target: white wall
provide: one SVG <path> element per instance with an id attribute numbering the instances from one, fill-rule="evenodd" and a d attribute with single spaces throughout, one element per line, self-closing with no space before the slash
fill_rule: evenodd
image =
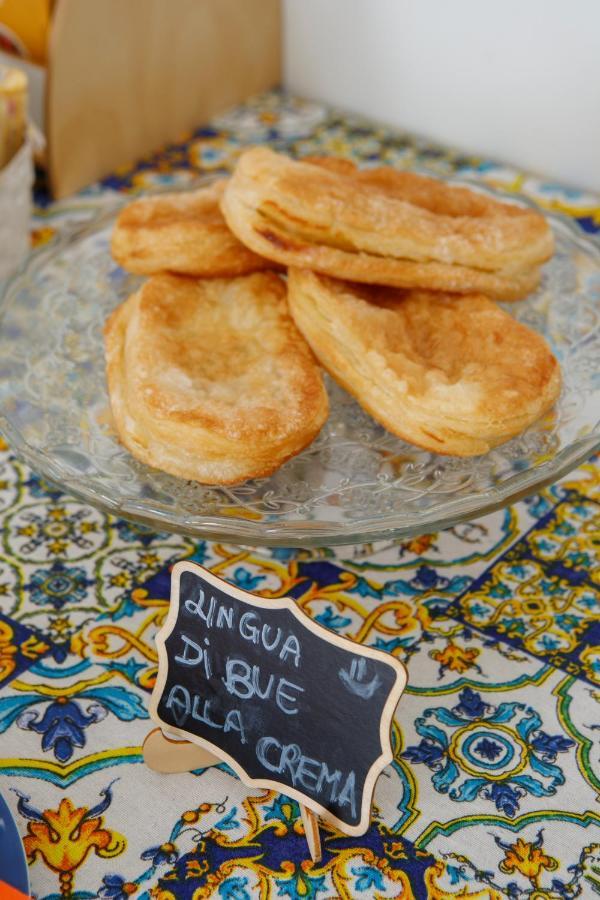
<path id="1" fill-rule="evenodd" d="M 515 164 L 579 186 L 600 190 L 600 0 L 284 0 L 284 79 L 286 87 L 302 96 L 319 99 L 466 150 Z"/>

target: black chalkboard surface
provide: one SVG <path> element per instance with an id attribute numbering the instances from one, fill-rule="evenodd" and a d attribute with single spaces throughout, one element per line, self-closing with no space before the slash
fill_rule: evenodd
<path id="1" fill-rule="evenodd" d="M 166 623 L 158 635 L 159 672 L 150 707 L 151 717 L 159 724 L 208 749 L 229 764 L 245 783 L 278 789 L 328 819 L 347 834 L 360 835 L 369 827 L 371 799 L 378 774 L 392 759 L 390 728 L 393 714 L 407 679 L 404 667 L 393 657 L 333 634 L 302 613 L 290 599 L 264 600 L 233 586 L 195 564 L 183 561 L 173 567 L 170 610 Z"/>

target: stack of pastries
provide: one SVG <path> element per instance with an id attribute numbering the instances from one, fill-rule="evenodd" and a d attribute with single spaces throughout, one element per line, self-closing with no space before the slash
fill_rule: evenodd
<path id="1" fill-rule="evenodd" d="M 310 157 L 297 162 L 263 147 L 243 152 L 231 177 L 196 191 L 136 200 L 120 213 L 112 235 L 112 256 L 128 271 L 149 276 L 140 289 L 110 315 L 105 330 L 108 385 L 113 415 L 121 441 L 141 461 L 178 476 L 209 484 L 229 484 L 269 474 L 311 442 L 328 418 L 328 403 L 321 365 L 379 422 L 395 435 L 432 452 L 461 456 L 480 455 L 524 430 L 552 407 L 560 392 L 559 365 L 543 338 L 505 312 L 495 301 L 522 299 L 539 285 L 541 266 L 553 253 L 553 235 L 544 217 L 533 209 L 498 201 L 472 190 L 388 167 L 360 170 L 345 159 Z"/>

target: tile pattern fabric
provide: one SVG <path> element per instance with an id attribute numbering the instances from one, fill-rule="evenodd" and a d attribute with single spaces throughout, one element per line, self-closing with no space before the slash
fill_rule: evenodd
<path id="1" fill-rule="evenodd" d="M 600 891 L 600 564 L 600 469 L 596 459 L 536 496 L 472 522 L 409 540 L 321 550 L 250 549 L 159 533 L 96 511 L 37 477 L 0 444 L 0 789 L 14 812 L 30 864 L 32 889 L 38 900 L 64 897 L 175 900 L 271 898 L 477 898 L 481 900 L 591 897 Z M 393 724 L 394 761 L 377 780 L 370 831 L 359 839 L 322 827 L 323 860 L 313 866 L 308 855 L 297 803 L 272 791 L 247 789 L 225 765 L 177 776 L 160 776 L 144 767 L 140 746 L 151 727 L 146 704 L 158 670 L 154 637 L 168 611 L 169 565 L 188 556 L 235 584 L 267 598 L 291 596 L 308 615 L 339 634 L 390 653 L 407 663 L 410 681 Z M 573 215 L 587 231 L 600 230 L 599 200 L 484 161 L 444 150 L 273 92 L 222 116 L 176 145 L 66 202 L 39 208 L 34 239 L 37 244 L 90 214 L 89 196 L 144 189 L 157 183 L 186 183 L 202 172 L 229 169 L 245 144 L 265 142 L 294 154 L 333 153 L 364 161 L 459 172 L 512 191 L 528 192 L 547 208 Z"/>

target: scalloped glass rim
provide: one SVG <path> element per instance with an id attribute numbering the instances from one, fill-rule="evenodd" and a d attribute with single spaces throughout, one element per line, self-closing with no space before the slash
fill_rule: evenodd
<path id="1" fill-rule="evenodd" d="M 596 414 L 593 420 L 582 421 L 577 437 L 558 450 L 548 447 L 544 454 L 538 447 L 533 458 L 520 457 L 529 467 L 504 476 L 498 484 L 491 483 L 482 490 L 460 492 L 451 474 L 470 464 L 424 453 L 391 437 L 366 417 L 363 445 L 356 444 L 357 451 L 380 451 L 381 458 L 391 455 L 391 446 L 412 461 L 400 469 L 400 478 L 392 479 L 378 470 L 368 483 L 345 478 L 327 492 L 317 484 L 315 497 L 306 502 L 296 502 L 298 518 L 277 518 L 270 510 L 286 502 L 285 491 L 297 483 L 291 464 L 309 471 L 311 463 L 305 461 L 312 453 L 313 461 L 339 451 L 340 446 L 352 445 L 352 440 L 339 440 L 334 432 L 315 449 L 314 445 L 278 472 L 291 472 L 289 483 L 283 482 L 284 500 L 269 491 L 269 479 L 247 483 L 265 488 L 259 501 L 265 505 L 265 514 L 254 513 L 243 499 L 236 506 L 236 489 L 190 487 L 208 496 L 207 507 L 215 503 L 215 495 L 220 495 L 224 511 L 216 515 L 177 507 L 170 509 L 152 499 L 153 490 L 143 480 L 158 481 L 163 475 L 133 461 L 132 472 L 139 477 L 130 495 L 120 497 L 101 483 L 102 479 L 72 473 L 57 456 L 48 455 L 42 446 L 32 444 L 14 417 L 17 403 L 5 389 L 10 382 L 10 366 L 4 372 L 0 355 L 0 431 L 13 449 L 35 472 L 69 492 L 109 513 L 143 523 L 157 529 L 252 545 L 299 547 L 348 544 L 394 537 L 406 537 L 451 526 L 508 505 L 559 479 L 591 455 L 600 445 L 600 428 L 597 418 L 600 393 L 594 382 L 588 388 L 590 407 Z M 29 305 L 43 303 L 39 294 L 26 292 L 43 274 L 45 268 L 60 267 L 63 255 L 86 247 L 86 241 L 101 241 L 119 208 L 131 198 L 121 198 L 107 209 L 106 197 L 90 198 L 91 205 L 100 207 L 92 221 L 77 229 L 61 234 L 56 240 L 34 252 L 8 281 L 0 298 L 0 351 L 7 342 L 2 326 L 7 315 L 19 313 L 18 299 L 22 291 Z M 391 489 L 406 490 L 402 480 L 407 471 L 426 471 L 426 465 L 418 457 L 429 459 L 429 472 L 439 495 L 434 505 L 406 511 L 414 497 L 406 496 L 399 503 L 401 511 L 361 513 L 361 497 L 388 496 Z M 592 297 L 594 315 L 600 314 L 600 243 L 585 234 L 566 216 L 546 213 L 559 239 L 593 269 L 594 289 L 586 298 Z M 326 513 L 347 490 L 356 492 L 360 500 L 350 510 L 346 522 Z M 451 177 L 448 181 L 463 184 L 492 195 L 535 206 L 529 199 L 497 191 L 472 179 Z M 180 186 L 166 185 L 159 190 L 187 189 L 212 180 L 214 175 Z M 340 423 L 345 416 L 353 424 L 362 412 L 349 400 L 350 409 L 340 415 Z M 86 294 L 78 308 L 92 316 L 94 297 Z M 111 284 L 102 285 L 103 270 L 95 290 L 115 293 Z M 332 386 L 337 404 L 348 407 L 347 398 L 342 400 L 340 389 Z M 529 300 L 512 307 L 515 312 L 527 315 Z M 437 495 L 430 487 L 418 492 L 418 499 L 426 495 L 429 501 Z M 174 490 L 189 484 L 164 475 Z M 552 287 L 550 283 L 545 290 L 550 294 L 544 308 L 552 310 Z M 369 422 L 378 444 L 369 444 Z M 129 457 L 126 451 L 115 442 L 114 452 Z M 48 409 L 37 414 L 50 418 L 55 412 Z M 94 374 L 92 354 L 85 360 Z M 301 518 L 304 507 L 315 516 Z M 511 443 L 492 452 L 501 455 Z M 449 474 L 448 484 L 443 484 L 444 470 Z M 22 389 L 22 379 L 17 375 L 14 381 Z M 74 409 L 67 404 L 63 409 L 65 415 Z M 536 437 L 534 425 L 526 434 Z M 108 260 L 100 260 L 100 266 L 109 266 Z M 29 375 L 30 364 L 27 358 L 24 364 Z M 582 305 L 578 303 L 574 308 L 576 316 Z M 281 486 L 281 474 L 273 484 Z M 326 461 L 321 466 L 327 476 Z M 106 309 L 97 312 L 104 317 Z M 93 465 L 93 454 L 87 461 Z"/>

